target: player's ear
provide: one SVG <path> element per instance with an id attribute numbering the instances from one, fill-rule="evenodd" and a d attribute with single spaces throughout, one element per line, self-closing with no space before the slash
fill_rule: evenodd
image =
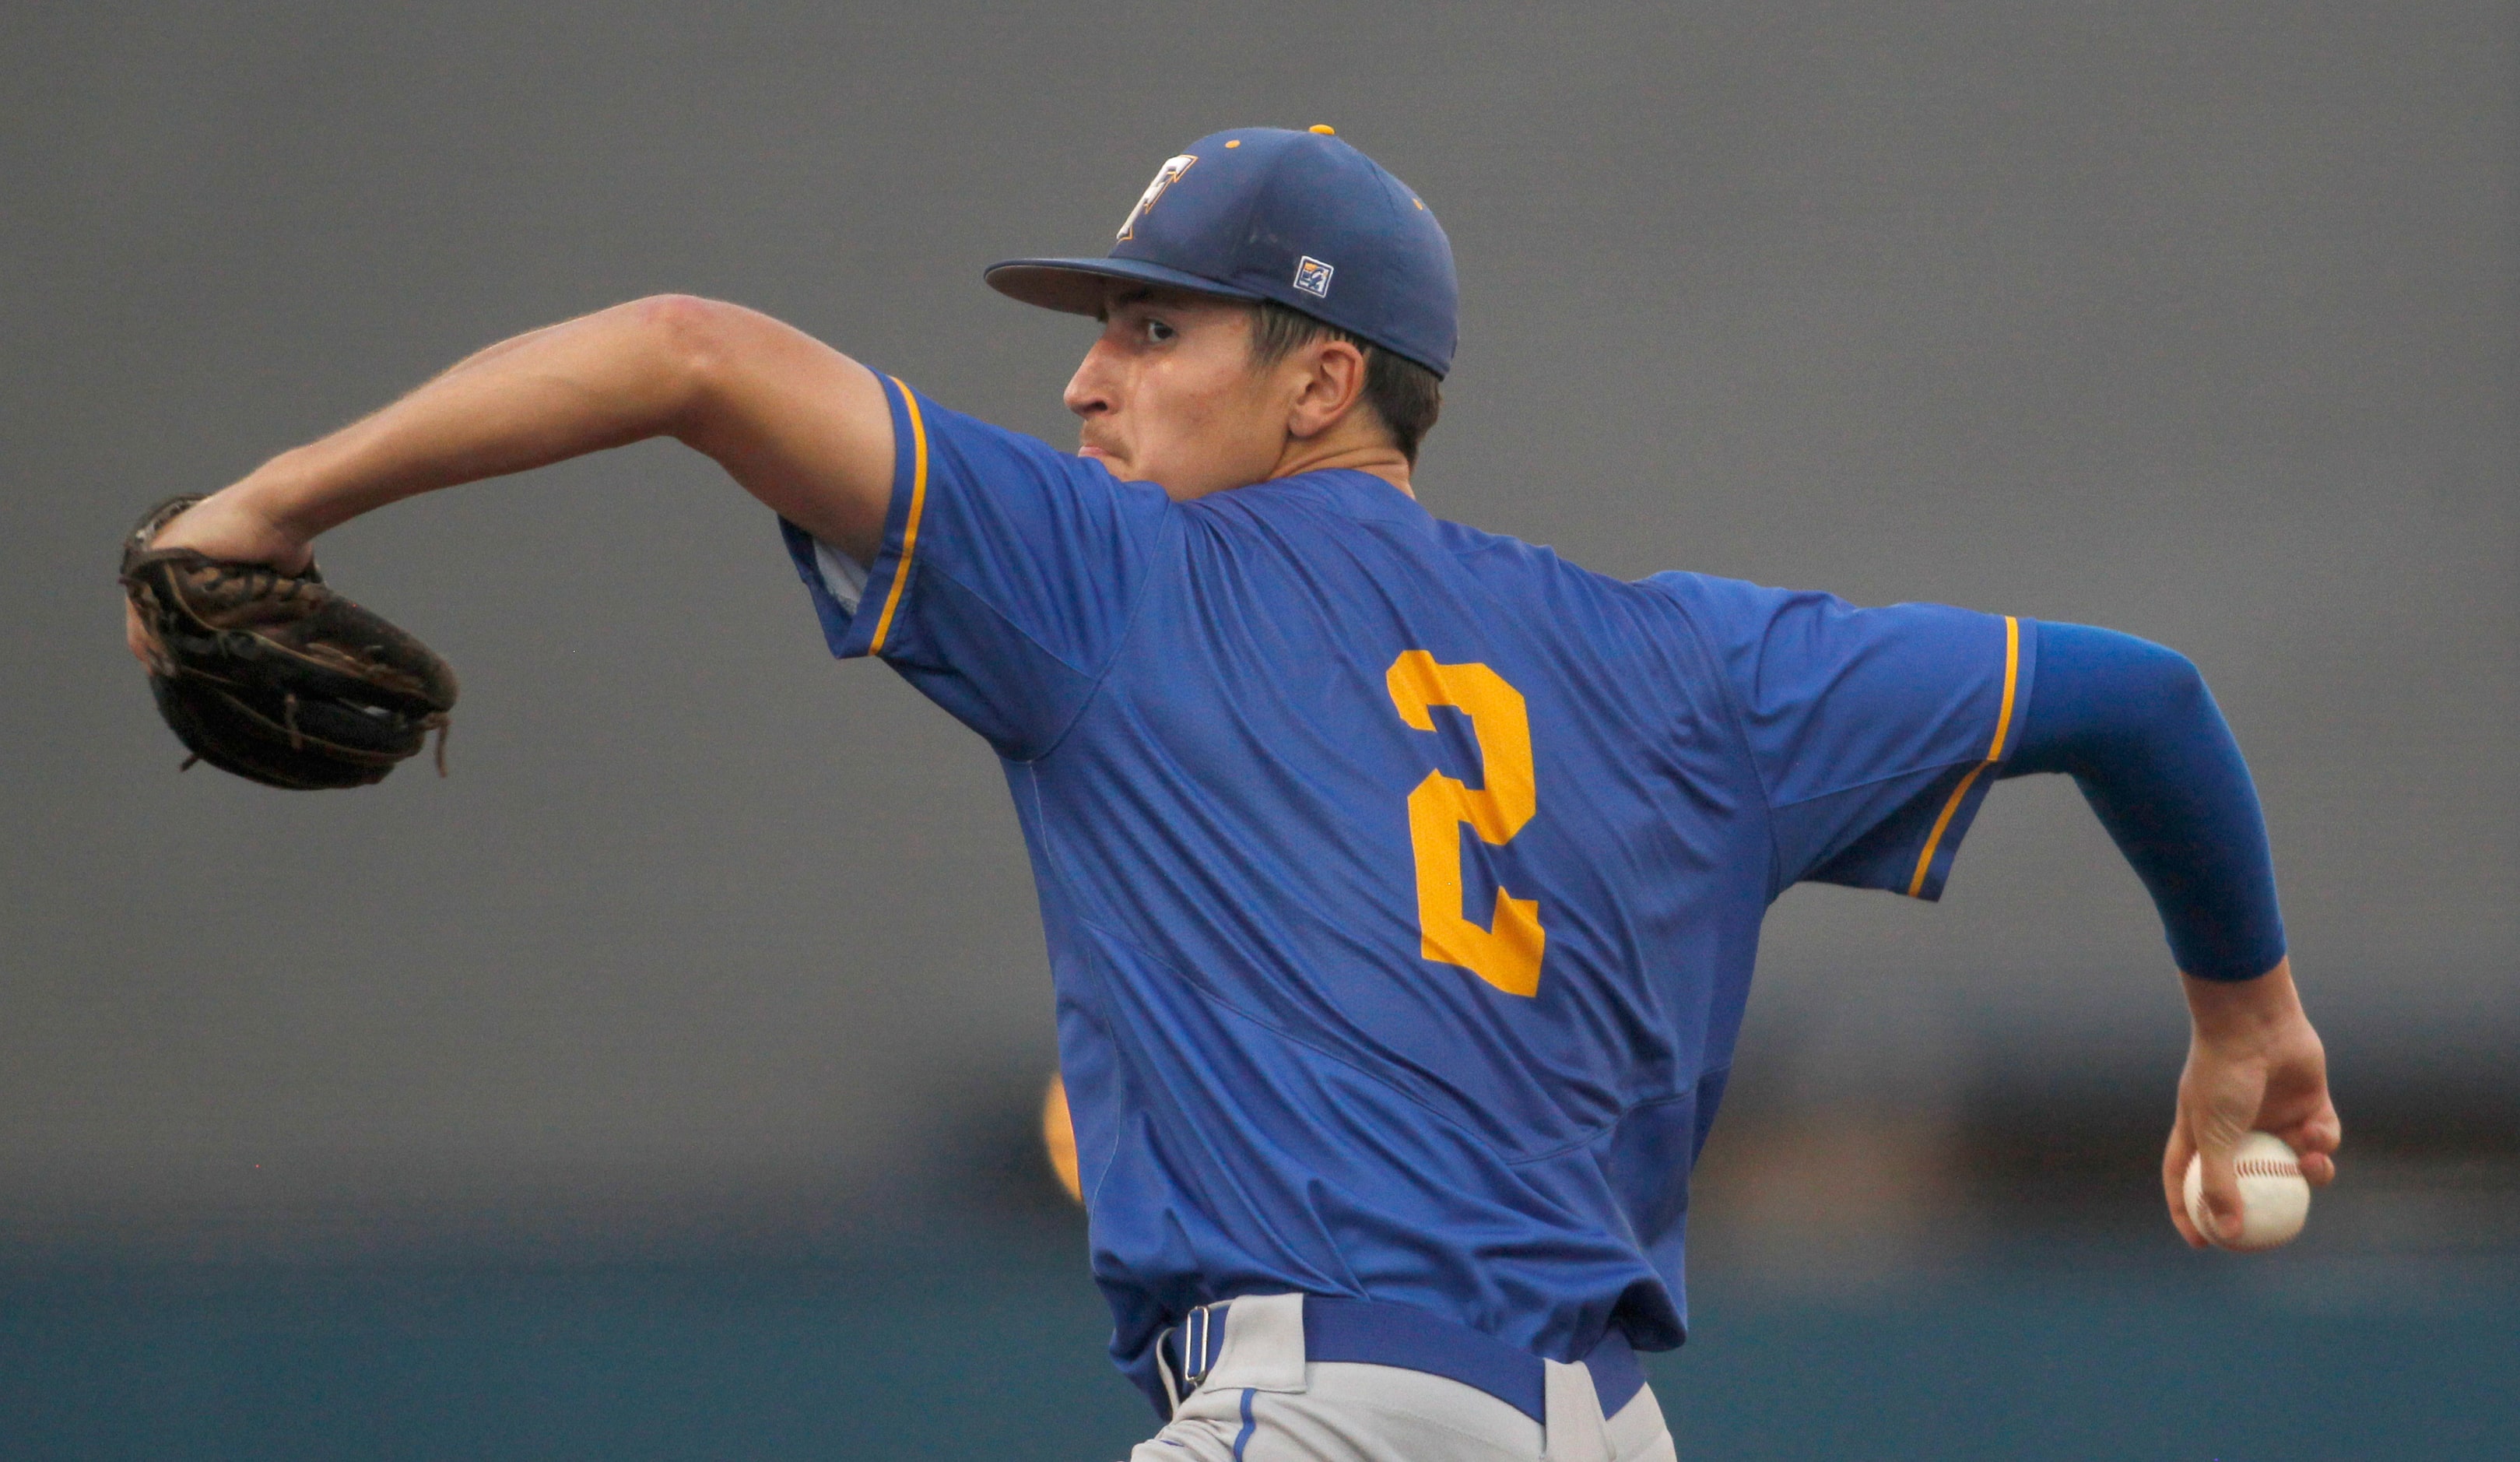
<path id="1" fill-rule="evenodd" d="M 1288 433 L 1299 440 L 1314 437 L 1337 425 L 1363 401 L 1369 365 L 1363 350 L 1353 343 L 1333 339 L 1318 340 L 1296 353 L 1304 367 L 1289 410 Z"/>

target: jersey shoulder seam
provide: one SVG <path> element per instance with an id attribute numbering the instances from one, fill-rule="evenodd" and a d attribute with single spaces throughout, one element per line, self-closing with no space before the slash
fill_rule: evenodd
<path id="1" fill-rule="evenodd" d="M 1688 604 L 1679 595 L 1646 579 L 1632 582 L 1632 586 L 1650 593 L 1677 613 L 1729 713 L 1736 751 L 1760 794 L 1769 864 L 1769 895 L 1772 900 L 1781 893 L 1781 853 L 1776 831 L 1778 805 L 1751 747 L 1740 703 L 1719 657 L 1715 655 Z"/>
<path id="2" fill-rule="evenodd" d="M 1139 586 L 1136 602 L 1130 606 L 1118 632 L 1114 635 L 1099 670 L 1089 671 L 1049 647 L 996 605 L 988 596 L 949 571 L 931 563 L 922 570 L 936 571 L 990 608 L 1000 620 L 1047 658 L 1087 682 L 1087 688 L 1064 721 L 1048 734 L 1039 750 L 1023 756 L 1007 758 L 1019 764 L 1031 765 L 1049 756 L 1060 746 L 1099 696 L 1115 668 L 1145 611 L 1152 579 L 1162 569 L 1150 569 Z M 1161 556 L 1180 530 L 1178 513 L 1166 513 L 1156 555 Z"/>

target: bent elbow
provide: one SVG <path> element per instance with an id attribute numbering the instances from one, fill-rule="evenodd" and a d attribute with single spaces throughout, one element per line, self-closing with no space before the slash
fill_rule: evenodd
<path id="1" fill-rule="evenodd" d="M 713 382 L 720 376 L 739 318 L 749 313 L 740 306 L 686 294 L 661 294 L 637 299 L 618 307 L 646 348 L 660 396 L 669 403 L 669 415 L 679 418 L 707 396 Z"/>
<path id="2" fill-rule="evenodd" d="M 2187 719 L 2211 702 L 2202 672 L 2190 658 L 2167 646 L 2120 631 L 2082 625 L 2058 624 L 2042 626 L 2043 675 L 2050 667 L 2074 685 L 2072 700 L 2122 725 Z"/>
<path id="3" fill-rule="evenodd" d="M 689 294 L 667 293 L 638 298 L 618 307 L 646 327 L 667 336 L 697 341 L 705 338 L 717 325 L 720 318 L 739 307 Z"/>
<path id="4" fill-rule="evenodd" d="M 2041 624 L 2038 676 L 2023 737 L 2010 761 L 2015 773 L 2061 770 L 2085 778 L 2103 775 L 2106 766 L 2150 746 L 2176 740 L 2222 721 L 2196 662 L 2175 650 L 2120 631 L 2067 623 Z"/>
<path id="5" fill-rule="evenodd" d="M 2131 703 L 2144 708 L 2154 718 L 2182 722 L 2191 721 L 2213 709 L 2213 699 L 2201 670 L 2190 658 L 2175 650 L 2143 641 L 2145 652 L 2134 662 L 2134 683 L 2128 687 Z"/>

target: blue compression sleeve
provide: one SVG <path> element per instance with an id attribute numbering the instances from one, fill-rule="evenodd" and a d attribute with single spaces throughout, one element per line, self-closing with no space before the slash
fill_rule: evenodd
<path id="1" fill-rule="evenodd" d="M 2267 973 L 2283 957 L 2286 947 L 2266 830 L 2257 795 L 2239 749 L 2195 665 L 2178 653 L 2126 634 L 2081 624 L 2038 623 L 2039 669 L 2020 743 L 2001 776 L 2056 771 L 2070 774 L 2157 905 L 2178 967 L 2189 976 L 2238 982 Z"/>

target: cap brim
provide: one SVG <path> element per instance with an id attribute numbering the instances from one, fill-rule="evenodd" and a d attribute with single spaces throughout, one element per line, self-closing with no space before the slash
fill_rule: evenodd
<path id="1" fill-rule="evenodd" d="M 1102 312 L 1110 281 L 1128 281 L 1225 298 L 1255 300 L 1263 297 L 1189 272 L 1147 261 L 1118 258 L 1039 258 L 1008 260 L 989 266 L 984 272 L 984 281 L 998 292 L 1021 302 L 1073 314 L 1096 316 Z"/>

